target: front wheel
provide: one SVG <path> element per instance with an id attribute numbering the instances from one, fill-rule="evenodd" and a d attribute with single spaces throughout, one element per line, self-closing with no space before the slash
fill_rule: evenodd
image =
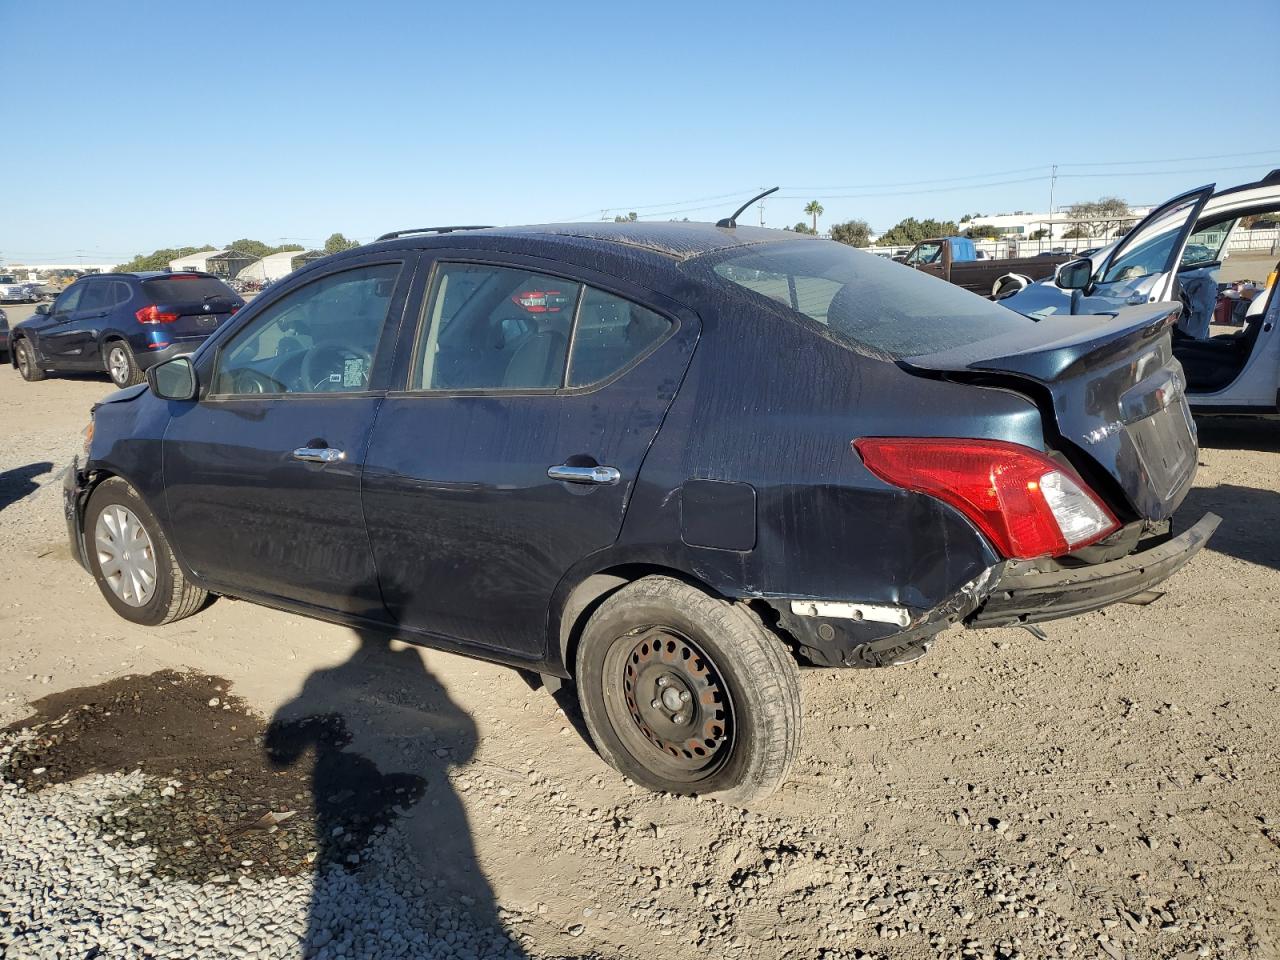
<path id="1" fill-rule="evenodd" d="M 25 338 L 20 338 L 13 343 L 14 356 L 18 370 L 23 379 L 29 382 L 37 382 L 45 379 L 46 373 L 37 363 L 33 349 Z"/>
<path id="2" fill-rule="evenodd" d="M 118 387 L 122 388 L 143 382 L 144 375 L 138 366 L 132 351 L 123 341 L 109 341 L 107 346 L 106 363 L 108 373 L 114 384 Z"/>
<path id="3" fill-rule="evenodd" d="M 112 477 L 99 484 L 90 496 L 85 513 L 85 548 L 93 575 L 105 599 L 121 617 L 145 625 L 158 625 L 184 618 L 196 612 L 207 598 L 207 593 L 187 580 L 154 516 L 133 488 L 123 479 Z"/>
<path id="4" fill-rule="evenodd" d="M 797 665 L 781 641 L 745 605 L 729 603 L 673 578 L 654 576 L 635 581 L 607 598 L 587 623 L 577 652 L 575 678 L 584 719 L 602 757 L 627 777 L 652 791 L 714 795 L 733 804 L 765 798 L 782 784 L 800 747 L 801 703 Z"/>

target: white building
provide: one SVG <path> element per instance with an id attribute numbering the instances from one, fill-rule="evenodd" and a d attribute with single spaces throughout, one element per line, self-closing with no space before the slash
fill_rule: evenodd
<path id="1" fill-rule="evenodd" d="M 295 250 L 271 254 L 256 261 L 243 268 L 237 276 L 241 279 L 255 280 L 266 283 L 276 281 L 290 274 L 293 270 L 293 260 L 303 252 Z"/>
<path id="2" fill-rule="evenodd" d="M 208 259 L 226 253 L 225 249 L 193 253 L 171 261 L 169 265 L 170 270 L 175 272 L 188 271 L 207 271 Z"/>
<path id="3" fill-rule="evenodd" d="M 992 216 L 981 216 L 959 225 L 962 231 L 977 226 L 992 226 L 1004 236 L 1010 236 L 1020 239 L 1029 239 L 1039 230 L 1049 231 L 1045 236 L 1045 240 L 1060 240 L 1078 224 L 1071 220 L 1062 209 L 1055 214 L 1023 212 Z M 1133 217 L 1125 226 L 1130 226 L 1149 212 L 1150 207 L 1133 207 L 1132 211 Z M 1113 228 L 1104 239 L 1109 239 L 1117 233 Z"/>

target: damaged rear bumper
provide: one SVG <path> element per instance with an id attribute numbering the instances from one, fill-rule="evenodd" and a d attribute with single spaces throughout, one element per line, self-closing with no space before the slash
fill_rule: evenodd
<path id="1" fill-rule="evenodd" d="M 1045 573 L 1006 570 L 996 582 L 986 600 L 965 622 L 968 627 L 980 628 L 1037 623 L 1094 611 L 1148 590 L 1170 577 L 1203 548 L 1222 520 L 1216 514 L 1208 513 L 1193 526 L 1181 534 L 1152 549 L 1100 564 Z"/>

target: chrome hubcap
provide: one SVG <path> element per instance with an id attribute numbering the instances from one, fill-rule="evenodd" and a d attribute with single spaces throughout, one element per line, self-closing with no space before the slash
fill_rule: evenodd
<path id="1" fill-rule="evenodd" d="M 19 344 L 17 350 L 17 358 L 20 371 L 25 374 L 28 371 L 30 362 L 26 345 L 24 344 Z"/>
<path id="2" fill-rule="evenodd" d="M 112 378 L 118 383 L 123 381 L 127 375 L 128 367 L 128 361 L 123 349 L 119 347 L 115 347 L 109 354 L 109 368 Z"/>
<path id="3" fill-rule="evenodd" d="M 155 590 L 157 570 L 154 548 L 151 539 L 136 515 L 126 507 L 113 503 L 99 515 L 95 528 L 95 543 L 99 565 L 103 578 L 118 597 L 131 606 L 143 606 L 150 600 Z"/>

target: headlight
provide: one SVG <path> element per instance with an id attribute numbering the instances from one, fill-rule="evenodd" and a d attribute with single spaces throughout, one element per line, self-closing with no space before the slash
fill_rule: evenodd
<path id="1" fill-rule="evenodd" d="M 94 421 L 92 418 L 83 430 L 83 453 L 84 461 L 87 462 L 89 458 L 90 450 L 94 433 Z"/>

